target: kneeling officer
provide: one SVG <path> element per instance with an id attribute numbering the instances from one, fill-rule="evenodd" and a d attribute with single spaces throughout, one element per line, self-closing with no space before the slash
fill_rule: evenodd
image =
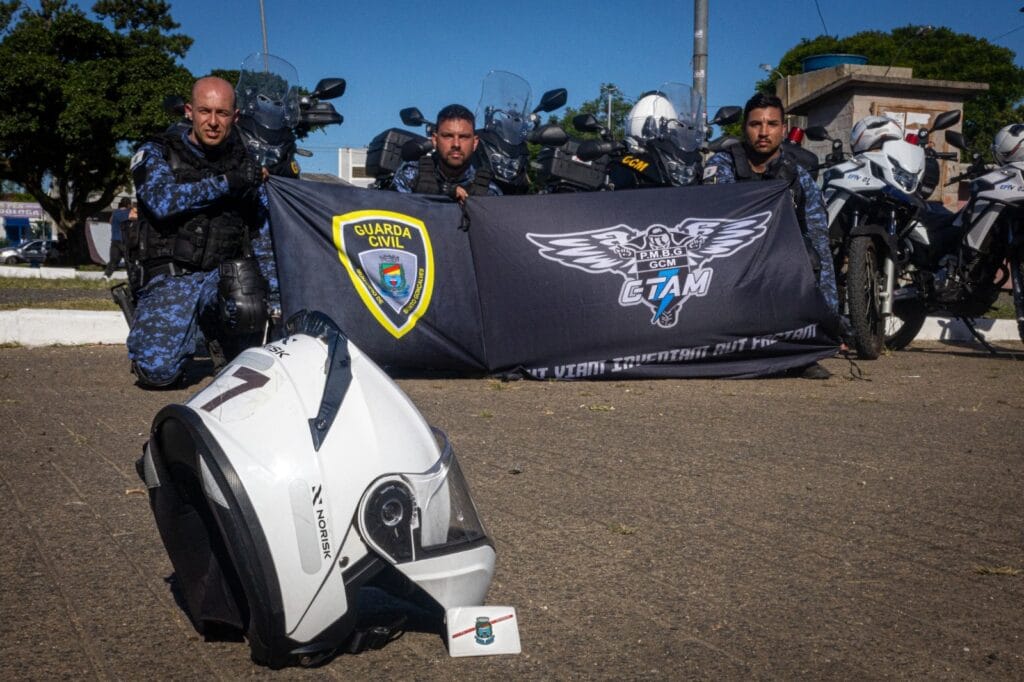
<path id="1" fill-rule="evenodd" d="M 264 221 L 260 194 L 265 173 L 250 156 L 233 125 L 238 115 L 233 87 L 221 78 L 207 77 L 195 82 L 185 113 L 192 127 L 175 126 L 143 143 L 132 159 L 131 168 L 139 204 L 138 275 L 135 308 L 127 343 L 129 357 L 140 386 L 148 388 L 170 387 L 181 377 L 187 359 L 194 351 L 199 329 L 207 340 L 215 364 L 234 356 L 244 348 L 261 342 L 265 327 L 267 285 L 254 258 L 252 242 Z M 272 262 L 273 253 L 258 255 Z"/>

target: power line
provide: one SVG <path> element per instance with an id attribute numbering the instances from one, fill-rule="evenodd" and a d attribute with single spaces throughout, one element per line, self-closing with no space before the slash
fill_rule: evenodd
<path id="1" fill-rule="evenodd" d="M 818 0 L 814 0 L 818 15 L 823 27 L 824 33 L 826 36 L 830 35 L 827 28 Z"/>
<path id="2" fill-rule="evenodd" d="M 991 39 L 992 41 L 996 41 L 1017 31 L 1024 29 L 1024 24 L 1016 28 L 1006 32 L 1002 34 Z"/>

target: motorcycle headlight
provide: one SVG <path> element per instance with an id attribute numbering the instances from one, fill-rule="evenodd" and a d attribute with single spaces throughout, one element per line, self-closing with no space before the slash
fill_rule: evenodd
<path id="1" fill-rule="evenodd" d="M 521 161 L 517 158 L 509 157 L 498 153 L 490 154 L 491 166 L 495 174 L 502 179 L 506 181 L 513 181 L 521 170 Z"/>
<path id="2" fill-rule="evenodd" d="M 917 182 L 917 174 L 906 170 L 901 167 L 892 156 L 887 157 L 892 165 L 892 172 L 893 178 L 906 192 L 912 192 Z"/>
<path id="3" fill-rule="evenodd" d="M 693 166 L 686 164 L 668 160 L 667 165 L 673 186 L 685 186 L 693 183 L 696 177 L 696 172 Z"/>

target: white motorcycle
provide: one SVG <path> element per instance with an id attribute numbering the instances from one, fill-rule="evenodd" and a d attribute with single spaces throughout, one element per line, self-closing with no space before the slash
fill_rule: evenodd
<path id="1" fill-rule="evenodd" d="M 897 303 L 908 283 L 904 266 L 906 259 L 904 243 L 917 215 L 927 209 L 921 195 L 931 194 L 929 166 L 940 158 L 951 158 L 955 154 L 938 154 L 927 148 L 928 133 L 955 125 L 960 119 L 960 111 L 949 111 L 937 116 L 931 130 L 919 130 L 916 142 L 899 139 L 886 139 L 876 147 L 843 160 L 841 141 L 827 137 L 827 131 L 819 127 L 806 129 L 807 136 L 817 140 L 832 139 L 833 151 L 825 160 L 831 167 L 823 174 L 823 194 L 827 207 L 831 242 L 840 295 L 851 323 L 854 343 L 859 356 L 869 359 L 877 358 L 884 346 L 901 347 L 909 343 L 921 328 L 925 314 L 916 306 L 904 307 Z"/>

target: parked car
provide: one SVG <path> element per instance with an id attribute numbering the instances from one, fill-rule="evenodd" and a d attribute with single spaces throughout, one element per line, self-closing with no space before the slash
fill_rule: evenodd
<path id="1" fill-rule="evenodd" d="M 48 240 L 33 240 L 16 247 L 11 246 L 0 249 L 0 262 L 10 265 L 25 262 L 38 264 L 45 262 L 56 249 L 56 241 Z"/>

